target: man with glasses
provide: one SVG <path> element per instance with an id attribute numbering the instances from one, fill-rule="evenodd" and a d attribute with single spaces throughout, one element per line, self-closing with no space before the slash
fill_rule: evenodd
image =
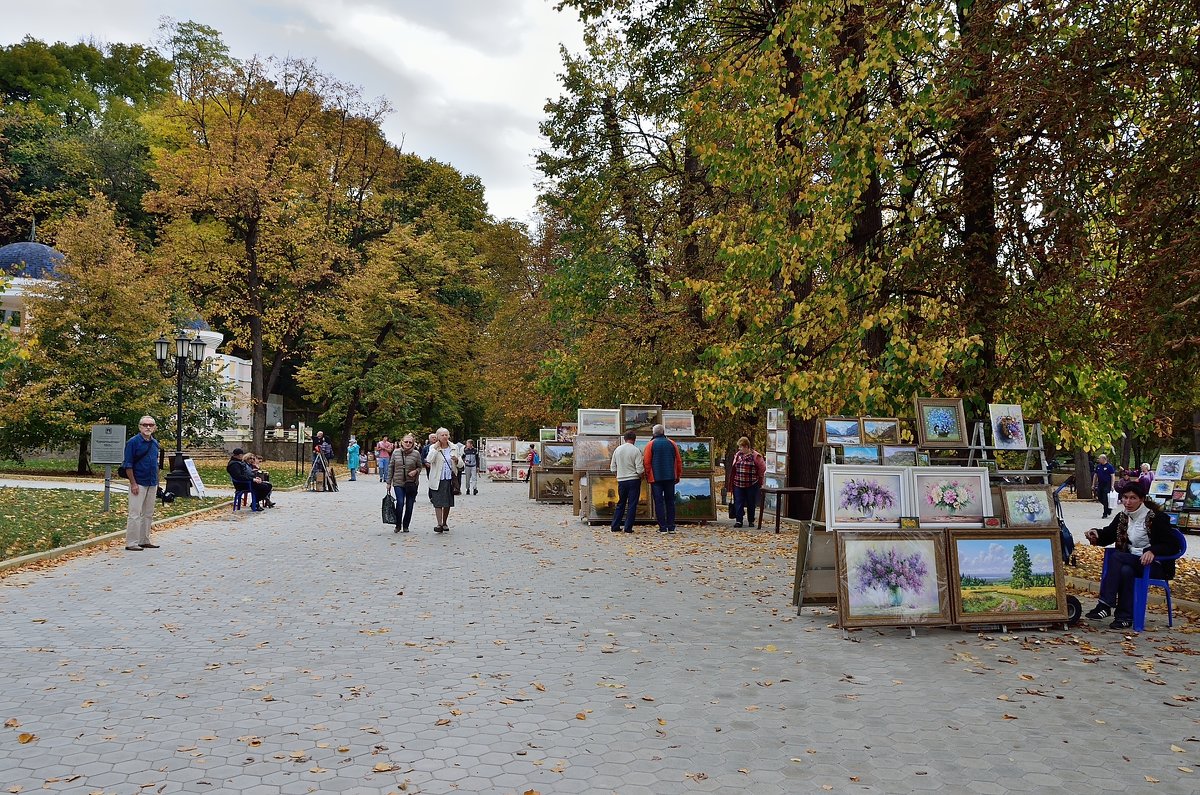
<path id="1" fill-rule="evenodd" d="M 126 551 L 136 551 L 160 548 L 151 542 L 150 531 L 157 494 L 159 459 L 159 445 L 153 434 L 156 428 L 154 417 L 144 416 L 139 420 L 139 434 L 133 437 L 126 443 L 122 465 L 129 483 L 128 515 L 126 533 Z"/>

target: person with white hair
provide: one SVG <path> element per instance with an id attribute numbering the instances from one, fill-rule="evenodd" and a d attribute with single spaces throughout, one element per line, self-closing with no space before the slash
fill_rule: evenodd
<path id="1" fill-rule="evenodd" d="M 437 430 L 436 439 L 431 445 L 425 461 L 428 477 L 429 495 L 435 510 L 435 533 L 449 532 L 448 521 L 449 510 L 454 506 L 454 492 L 461 466 L 461 459 L 450 439 L 449 430 L 443 427 Z"/>

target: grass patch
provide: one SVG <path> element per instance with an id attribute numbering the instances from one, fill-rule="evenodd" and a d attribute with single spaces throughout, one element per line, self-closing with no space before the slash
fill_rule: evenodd
<path id="1" fill-rule="evenodd" d="M 980 613 L 1001 610 L 1005 612 L 1016 612 L 1053 610 L 1058 607 L 1056 590 L 1053 586 L 1022 589 L 1006 587 L 992 588 L 988 587 L 972 588 L 961 589 L 964 613 Z"/>
<path id="2" fill-rule="evenodd" d="M 75 460 L 40 458 L 30 458 L 21 463 L 10 460 L 0 460 L 0 476 L 19 477 L 23 475 L 44 476 L 56 476 L 103 481 L 103 466 L 94 466 L 92 476 L 80 476 L 75 473 Z M 308 468 L 302 467 L 299 475 L 295 474 L 295 462 L 268 462 L 262 467 L 271 474 L 271 479 L 276 489 L 284 489 L 305 483 Z M 209 486 L 225 488 L 230 486 L 224 460 L 218 461 L 207 459 L 197 465 L 202 481 Z M 339 476 L 349 477 L 344 467 L 338 467 Z M 114 481 L 116 476 L 114 465 L 113 470 Z"/>
<path id="3" fill-rule="evenodd" d="M 110 500 L 111 512 L 103 514 L 103 493 L 61 489 L 0 488 L 0 561 L 56 548 L 124 529 L 126 522 L 128 499 L 125 493 L 113 493 Z M 220 504 L 225 498 L 210 498 L 203 499 L 177 500 L 171 505 L 156 504 L 155 519 L 161 519 Z"/>

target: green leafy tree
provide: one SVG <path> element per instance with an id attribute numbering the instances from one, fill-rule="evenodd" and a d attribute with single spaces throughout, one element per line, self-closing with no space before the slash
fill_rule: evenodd
<path id="1" fill-rule="evenodd" d="M 1010 581 L 1012 587 L 1021 589 L 1033 587 L 1032 561 L 1027 547 L 1023 544 L 1015 544 L 1013 548 L 1013 562 Z"/>

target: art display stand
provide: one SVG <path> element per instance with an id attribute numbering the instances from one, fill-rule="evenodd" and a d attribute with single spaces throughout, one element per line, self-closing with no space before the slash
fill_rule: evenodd
<path id="1" fill-rule="evenodd" d="M 824 512 L 824 463 L 837 463 L 837 446 L 823 444 L 820 453 L 812 516 L 798 534 L 796 564 L 792 600 L 799 615 L 805 603 L 825 605 L 836 604 L 837 596 L 837 572 L 835 554 L 835 533 L 825 529 Z"/>
<path id="2" fill-rule="evenodd" d="M 1050 484 L 1050 477 L 1048 465 L 1045 455 L 1041 422 L 1025 422 L 1028 447 L 1003 447 L 987 444 L 987 430 L 989 423 L 983 422 L 975 422 L 971 442 L 967 450 L 966 466 L 988 466 L 990 478 L 994 484 L 997 480 L 1011 482 L 1019 481 L 1025 483 L 1037 482 Z M 1018 469 L 1001 469 L 995 453 L 1010 453 L 1024 456 L 1023 467 Z M 995 463 L 996 467 L 989 466 L 989 462 Z"/>

